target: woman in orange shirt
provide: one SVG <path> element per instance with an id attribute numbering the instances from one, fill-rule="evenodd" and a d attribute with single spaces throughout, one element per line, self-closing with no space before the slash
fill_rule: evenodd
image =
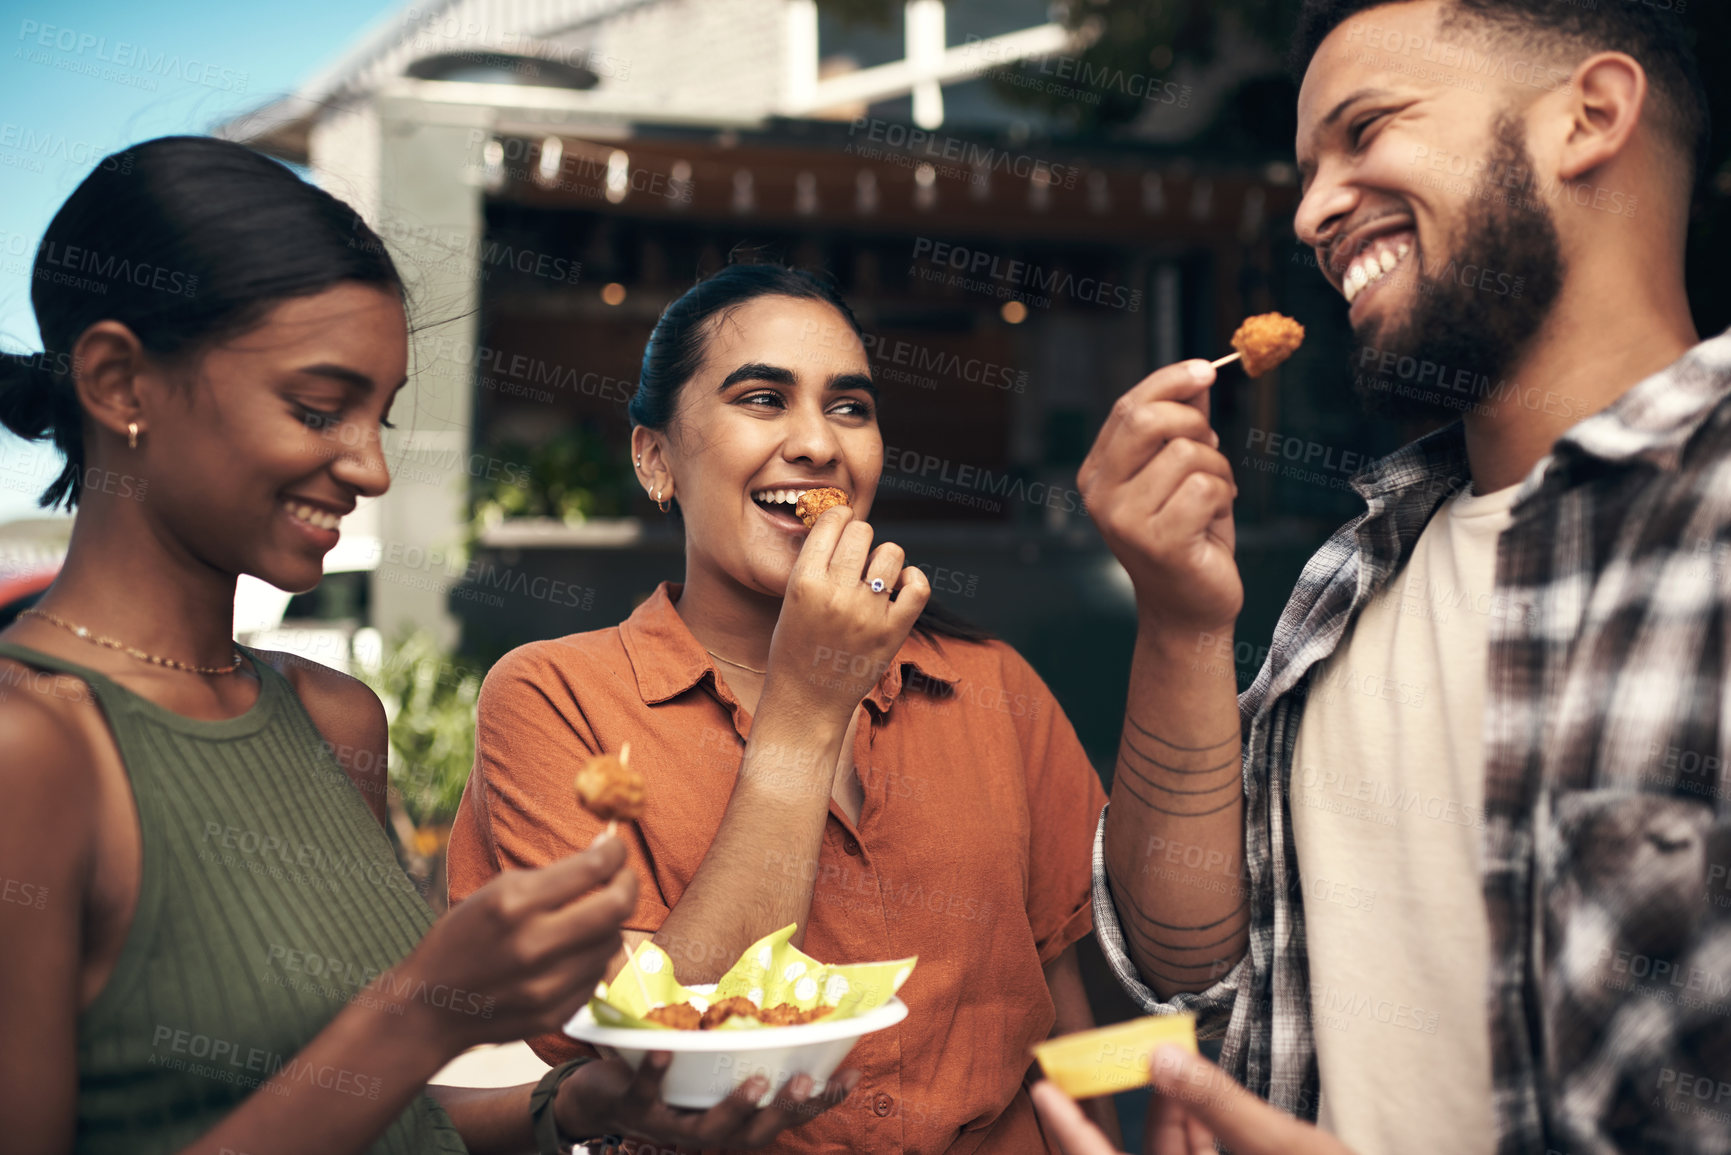
<path id="1" fill-rule="evenodd" d="M 863 1073 L 850 1104 L 782 1137 L 776 1151 L 1028 1152 L 1046 1147 L 1024 1086 L 1031 1043 L 1092 1025 L 1072 945 L 1091 930 L 1091 847 L 1105 794 L 1068 721 L 1038 676 L 1012 648 L 928 610 L 929 583 L 893 543 L 873 544 L 868 517 L 885 458 L 863 334 L 844 300 L 817 276 L 772 265 L 731 265 L 669 306 L 651 336 L 631 412 L 638 479 L 665 510 L 677 500 L 687 545 L 684 583 L 664 583 L 620 626 L 521 646 L 492 669 L 480 697 L 476 763 L 448 850 L 451 898 L 460 900 L 503 869 L 538 866 L 588 844 L 601 825 L 575 805 L 571 777 L 588 755 L 630 744 L 648 783 L 645 815 L 622 830 L 641 889 L 624 937 L 665 948 L 684 983 L 714 981 L 756 938 L 795 922 L 803 950 L 829 963 L 920 957 L 901 995 L 911 1011 L 902 1025 L 864 1038 L 847 1061 Z M 793 510 L 798 493 L 826 486 L 846 492 L 852 506 L 827 510 L 809 531 Z M 534 1045 L 551 1062 L 577 1053 L 569 1039 L 545 1038 Z"/>

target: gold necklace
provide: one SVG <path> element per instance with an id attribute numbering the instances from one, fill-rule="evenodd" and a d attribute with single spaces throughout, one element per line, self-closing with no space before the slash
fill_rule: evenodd
<path id="1" fill-rule="evenodd" d="M 711 650 L 705 650 L 712 657 L 729 665 L 761 675 L 766 675 L 768 671 L 748 666 L 744 664 L 725 658 Z"/>
<path id="2" fill-rule="evenodd" d="M 82 639 L 101 646 L 123 652 L 136 659 L 183 672 L 205 675 L 224 675 L 234 673 L 241 666 L 242 656 L 237 646 L 234 652 L 234 663 L 225 667 L 208 667 L 189 664 L 151 654 L 111 638 L 92 633 L 88 628 L 74 624 L 47 611 L 36 608 L 23 610 L 18 616 L 34 615 L 70 632 Z"/>

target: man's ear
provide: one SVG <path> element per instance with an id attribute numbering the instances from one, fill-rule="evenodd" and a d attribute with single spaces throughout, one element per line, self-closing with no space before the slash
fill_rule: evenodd
<path id="1" fill-rule="evenodd" d="M 1558 156 L 1558 177 L 1571 182 L 1623 155 L 1644 114 L 1649 92 L 1646 72 L 1636 59 L 1622 52 L 1601 52 L 1586 59 L 1575 70 L 1564 93 L 1569 102 L 1570 129 Z"/>
<path id="2" fill-rule="evenodd" d="M 136 423 L 140 433 L 145 432 L 147 421 L 144 417 L 139 378 L 146 372 L 147 355 L 136 335 L 125 325 L 115 320 L 104 320 L 91 325 L 75 343 L 72 359 L 74 385 L 84 410 L 95 422 L 119 436 L 128 436 L 128 424 Z"/>

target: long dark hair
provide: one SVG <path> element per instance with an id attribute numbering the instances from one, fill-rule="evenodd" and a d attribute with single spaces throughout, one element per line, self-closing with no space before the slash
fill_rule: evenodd
<path id="1" fill-rule="evenodd" d="M 0 424 L 27 440 L 50 440 L 66 457 L 66 467 L 38 500 L 42 507 L 77 506 L 84 469 L 83 416 L 73 384 L 72 350 L 85 330 L 101 319 L 126 324 L 149 353 L 165 358 L 183 357 L 250 329 L 275 304 L 352 281 L 403 291 L 401 278 L 383 243 L 350 206 L 302 179 L 281 164 L 239 144 L 205 137 L 177 136 L 154 139 L 103 159 L 68 198 L 50 224 L 33 261 L 31 299 L 45 351 L 40 354 L 0 354 Z"/>
<path id="2" fill-rule="evenodd" d="M 664 432 L 673 418 L 681 388 L 700 370 L 708 342 L 722 317 L 759 297 L 778 296 L 822 302 L 836 310 L 865 345 L 866 337 L 850 307 L 827 275 L 774 263 L 732 263 L 694 285 L 665 309 L 654 328 L 645 349 L 638 386 L 628 409 L 633 424 Z M 933 596 L 914 627 L 929 634 L 976 642 L 989 640 L 992 635 L 941 607 Z"/>

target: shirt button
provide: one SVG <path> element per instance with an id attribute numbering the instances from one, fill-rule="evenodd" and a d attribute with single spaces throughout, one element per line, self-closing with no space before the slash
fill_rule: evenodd
<path id="1" fill-rule="evenodd" d="M 859 856 L 861 853 L 861 844 L 851 835 L 845 835 L 842 843 L 845 853 L 851 856 Z"/>
<path id="2" fill-rule="evenodd" d="M 874 1112 L 881 1117 L 888 1116 L 893 1108 L 894 1102 L 892 1097 L 886 1093 L 881 1093 L 876 1096 L 874 1103 Z"/>

